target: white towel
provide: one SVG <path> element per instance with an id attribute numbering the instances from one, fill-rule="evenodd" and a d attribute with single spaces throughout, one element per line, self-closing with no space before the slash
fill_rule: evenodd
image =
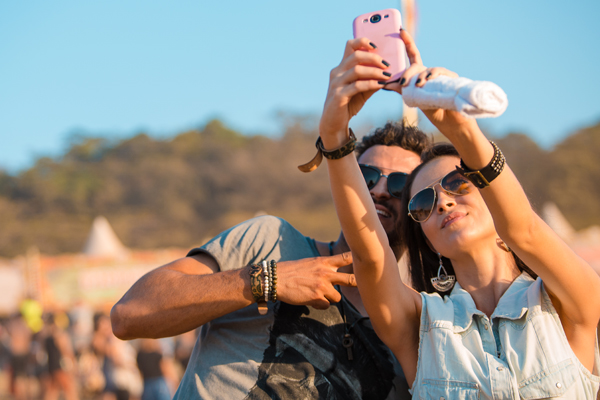
<path id="1" fill-rule="evenodd" d="M 496 84 L 486 81 L 475 81 L 465 78 L 453 78 L 446 76 L 439 76 L 429 81 L 421 88 L 414 86 L 417 76 L 413 76 L 407 87 L 402 88 L 402 94 L 405 103 L 409 106 L 424 109 L 433 109 L 440 108 L 458 111 L 465 116 L 475 118 L 481 118 L 498 117 L 507 109 L 508 101 L 505 92 Z"/>

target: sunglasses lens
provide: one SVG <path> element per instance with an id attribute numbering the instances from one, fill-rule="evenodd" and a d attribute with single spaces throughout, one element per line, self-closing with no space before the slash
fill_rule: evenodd
<path id="1" fill-rule="evenodd" d="M 456 195 L 465 195 L 471 192 L 473 188 L 469 180 L 458 171 L 453 171 L 447 175 L 442 179 L 441 184 L 442 188 L 447 191 Z"/>
<path id="2" fill-rule="evenodd" d="M 403 189 L 404 189 L 407 179 L 408 175 L 401 173 L 393 173 L 389 175 L 387 182 L 388 190 L 391 195 L 397 198 L 401 198 Z"/>
<path id="3" fill-rule="evenodd" d="M 426 188 L 414 195 L 409 204 L 409 211 L 412 217 L 415 221 L 420 222 L 424 221 L 428 218 L 432 211 L 434 206 L 435 200 L 435 190 L 431 188 Z"/>
<path id="4" fill-rule="evenodd" d="M 366 182 L 368 188 L 371 189 L 376 185 L 380 177 L 380 172 L 368 166 L 362 165 L 360 165 L 360 169 Z"/>

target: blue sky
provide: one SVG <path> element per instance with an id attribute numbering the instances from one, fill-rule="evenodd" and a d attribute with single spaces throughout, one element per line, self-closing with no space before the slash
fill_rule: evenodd
<path id="1" fill-rule="evenodd" d="M 325 96 L 329 72 L 340 61 L 345 41 L 352 37 L 352 19 L 359 14 L 385 8 L 399 8 L 399 1 L 307 0 L 300 2 L 266 1 L 105 1 L 35 0 L 26 1 L 0 1 L 0 167 L 12 172 L 29 167 L 38 156 L 61 154 L 73 132 L 119 139 L 143 131 L 162 138 L 199 126 L 216 117 L 243 133 L 276 135 L 280 129 L 277 112 L 319 115 Z M 547 148 L 574 130 L 600 121 L 600 80 L 596 77 L 600 62 L 600 1 L 488 1 L 417 0 L 419 19 L 417 41 L 426 66 L 442 65 L 470 79 L 489 80 L 501 85 L 509 97 L 509 108 L 500 118 L 485 121 L 482 126 L 498 136 L 514 130 L 526 133 Z M 375 95 L 351 126 L 376 125 L 401 115 L 401 101 L 395 94 L 381 92 Z"/>

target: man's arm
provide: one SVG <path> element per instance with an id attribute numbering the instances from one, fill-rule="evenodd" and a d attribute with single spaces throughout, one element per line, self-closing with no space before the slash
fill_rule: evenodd
<path id="1" fill-rule="evenodd" d="M 255 303 L 251 292 L 248 267 L 229 271 L 219 272 L 218 263 L 209 255 L 204 253 L 195 256 L 183 258 L 149 272 L 135 283 L 111 310 L 111 321 L 114 334 L 120 339 L 149 338 L 157 338 L 177 335 L 194 329 L 210 321 Z M 328 257 L 318 257 L 278 263 L 278 299 L 289 304 L 308 305 L 321 309 L 329 307 L 330 303 L 339 301 L 341 297 L 333 285 L 356 286 L 354 275 L 337 272 L 338 268 L 350 264 L 352 259 L 349 253 Z"/>

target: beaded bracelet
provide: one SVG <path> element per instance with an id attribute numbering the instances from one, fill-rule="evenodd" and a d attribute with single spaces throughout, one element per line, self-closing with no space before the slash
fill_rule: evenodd
<path id="1" fill-rule="evenodd" d="M 270 272 L 271 284 L 272 288 L 271 289 L 271 301 L 276 303 L 277 299 L 277 264 L 275 260 L 271 260 L 270 265 Z"/>
<path id="2" fill-rule="evenodd" d="M 277 264 L 275 260 L 268 261 L 264 260 L 258 264 L 250 265 L 249 270 L 251 289 L 254 301 L 258 304 L 259 313 L 262 315 L 266 314 L 268 310 L 267 305 L 268 301 L 275 303 L 277 300 Z"/>
<path id="3" fill-rule="evenodd" d="M 270 287 L 269 286 L 268 267 L 267 263 L 264 259 L 261 263 L 263 275 L 263 287 L 264 297 L 263 301 L 266 303 L 269 299 L 269 291 Z"/>

